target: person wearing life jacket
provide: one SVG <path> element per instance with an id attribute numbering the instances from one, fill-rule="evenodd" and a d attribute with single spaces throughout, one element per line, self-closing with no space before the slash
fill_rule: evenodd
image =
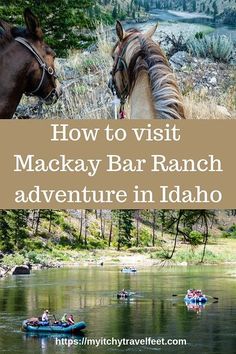
<path id="1" fill-rule="evenodd" d="M 64 314 L 61 319 L 60 321 L 62 324 L 66 324 L 67 322 L 67 313 L 64 313 Z"/>
<path id="2" fill-rule="evenodd" d="M 74 325 L 75 323 L 74 319 L 72 314 L 70 314 L 67 319 L 67 323 L 70 325 Z"/>
<path id="3" fill-rule="evenodd" d="M 47 310 L 45 310 L 42 316 L 42 322 L 49 322 L 49 311 Z"/>

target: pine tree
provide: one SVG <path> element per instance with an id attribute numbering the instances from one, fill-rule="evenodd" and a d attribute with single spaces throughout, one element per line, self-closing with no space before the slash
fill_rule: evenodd
<path id="1" fill-rule="evenodd" d="M 217 14 L 218 16 L 218 9 L 216 1 L 215 0 L 212 6 L 213 8 L 213 15 L 215 21 Z"/>
<path id="2" fill-rule="evenodd" d="M 24 25 L 22 16 L 24 9 L 26 6 L 30 7 L 35 14 L 39 17 L 41 25 L 45 35 L 45 41 L 55 49 L 58 55 L 65 55 L 69 49 L 80 48 L 81 46 L 81 40 L 86 40 L 85 36 L 81 33 L 81 29 L 87 28 L 90 29 L 94 28 L 93 19 L 89 17 L 89 10 L 96 4 L 95 0 L 83 0 L 79 1 L 75 0 L 60 1 L 56 0 L 45 1 L 41 0 L 36 1 L 32 0 L 28 0 L 26 5 L 26 0 L 9 0 L 8 5 L 0 7 L 0 17 L 15 24 Z M 87 39 L 89 42 L 89 37 Z"/>
<path id="3" fill-rule="evenodd" d="M 10 227 L 8 223 L 8 212 L 5 210 L 0 210 L 0 249 L 4 252 L 6 252 L 11 250 L 13 246 L 10 235 Z"/>
<path id="4" fill-rule="evenodd" d="M 117 7 L 115 5 L 112 12 L 112 17 L 115 19 L 117 19 L 118 15 Z"/>
<path id="5" fill-rule="evenodd" d="M 196 12 L 197 8 L 197 5 L 196 0 L 193 0 L 192 5 L 192 11 L 195 12 Z"/>
<path id="6" fill-rule="evenodd" d="M 131 233 L 133 229 L 133 221 L 132 217 L 133 215 L 133 211 L 131 210 L 115 210 L 112 212 L 114 220 L 118 230 L 117 245 L 117 250 L 120 250 L 122 246 L 126 246 L 130 247 L 131 245 Z"/>
<path id="7" fill-rule="evenodd" d="M 11 239 L 16 249 L 20 249 L 24 247 L 24 241 L 28 235 L 27 228 L 27 222 L 28 214 L 29 214 L 28 210 L 19 209 L 17 210 L 12 210 L 8 211 L 8 222 L 10 229 Z"/>

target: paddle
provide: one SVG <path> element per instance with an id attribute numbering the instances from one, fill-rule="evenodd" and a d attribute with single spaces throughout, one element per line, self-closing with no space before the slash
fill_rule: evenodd
<path id="1" fill-rule="evenodd" d="M 215 297 L 208 295 L 205 296 L 213 299 L 218 300 L 220 299 L 217 297 Z"/>
<path id="2" fill-rule="evenodd" d="M 184 296 L 187 294 L 172 294 L 173 297 Z M 213 299 L 218 300 L 220 299 L 217 297 L 215 297 L 208 295 L 205 296 Z"/>
<path id="3" fill-rule="evenodd" d="M 187 294 L 172 294 L 173 297 L 184 296 Z"/>

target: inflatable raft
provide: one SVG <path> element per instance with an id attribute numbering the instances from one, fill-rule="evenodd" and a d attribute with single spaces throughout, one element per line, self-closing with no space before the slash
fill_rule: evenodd
<path id="1" fill-rule="evenodd" d="M 202 304 L 206 303 L 208 299 L 206 299 L 208 298 L 204 296 L 196 297 L 189 297 L 186 295 L 184 299 L 185 303 L 198 304 Z"/>
<path id="2" fill-rule="evenodd" d="M 117 293 L 117 299 L 127 299 L 131 296 L 130 295 L 129 293 Z"/>
<path id="3" fill-rule="evenodd" d="M 39 324 L 35 325 L 28 324 L 28 320 L 24 320 L 22 324 L 22 329 L 27 332 L 42 333 L 69 333 L 76 333 L 86 328 L 86 323 L 82 321 L 78 322 L 73 325 L 66 325 L 68 326 L 55 324 L 55 325 L 46 324 L 42 324 L 40 321 Z"/>
<path id="4" fill-rule="evenodd" d="M 121 272 L 126 273 L 136 273 L 137 271 L 137 269 L 135 268 L 123 268 L 121 271 Z"/>

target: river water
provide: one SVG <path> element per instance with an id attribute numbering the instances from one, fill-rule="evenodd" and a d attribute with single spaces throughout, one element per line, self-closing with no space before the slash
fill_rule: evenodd
<path id="1" fill-rule="evenodd" d="M 236 275 L 234 267 L 205 266 L 185 267 L 162 268 L 156 267 L 139 269 L 138 274 L 123 274 L 118 267 L 85 267 L 69 269 L 59 269 L 35 271 L 29 276 L 10 276 L 0 281 L 0 352 L 12 354 L 33 354 L 76 353 L 80 352 L 105 354 L 116 353 L 133 353 L 144 352 L 149 354 L 157 352 L 181 354 L 186 353 L 205 353 L 209 354 L 234 353 L 236 340 Z M 76 320 L 85 320 L 88 326 L 84 332 L 86 338 L 123 338 L 142 339 L 146 337 L 172 339 L 186 339 L 188 346 L 124 346 L 119 348 L 106 346 L 92 347 L 79 345 L 70 347 L 56 345 L 56 336 L 28 336 L 20 331 L 21 323 L 25 318 L 40 315 L 46 307 L 57 317 L 62 316 L 64 312 L 73 313 Z M 172 294 L 181 294 L 191 287 L 200 288 L 208 294 L 219 298 L 218 302 L 211 301 L 202 309 L 188 309 L 183 300 L 183 296 L 173 297 Z M 138 293 L 129 301 L 117 300 L 115 294 L 122 287 Z"/>
<path id="2" fill-rule="evenodd" d="M 147 30 L 151 26 L 157 22 L 159 22 L 159 28 L 156 33 L 154 38 L 158 40 L 160 37 L 160 32 L 162 31 L 168 34 L 175 34 L 177 37 L 181 32 L 186 38 L 193 36 L 197 32 L 210 32 L 214 34 L 222 35 L 226 35 L 230 37 L 236 43 L 236 23 L 233 25 L 224 25 L 219 23 L 215 23 L 212 18 L 203 14 L 199 14 L 183 12 L 160 10 L 152 10 L 150 13 L 152 17 L 150 21 L 133 25 L 127 24 L 125 28 L 134 27 L 138 28 L 143 31 Z"/>

